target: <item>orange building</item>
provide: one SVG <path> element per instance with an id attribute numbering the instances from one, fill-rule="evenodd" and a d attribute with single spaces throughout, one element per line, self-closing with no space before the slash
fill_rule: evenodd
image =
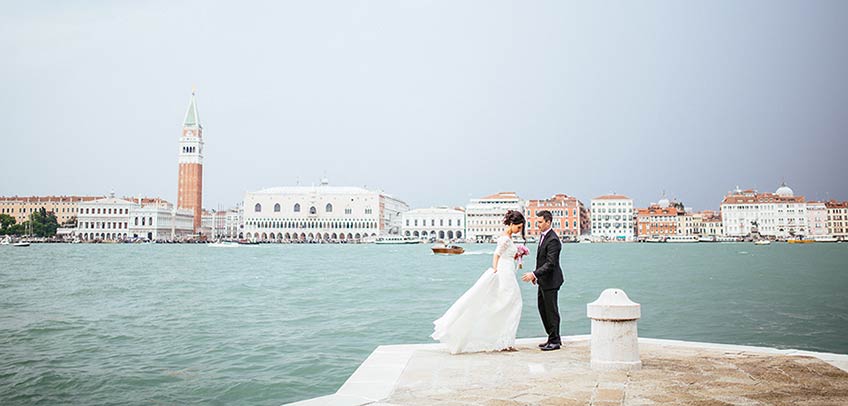
<path id="1" fill-rule="evenodd" d="M 12 197 L 0 197 L 0 214 L 6 214 L 15 218 L 17 225 L 29 220 L 29 216 L 43 207 L 48 212 L 54 213 L 60 225 L 75 218 L 78 212 L 78 203 L 81 202 L 91 201 L 102 198 L 97 196 L 31 196 L 21 197 L 16 196 Z"/>
<path id="2" fill-rule="evenodd" d="M 201 228 L 202 214 L 202 174 L 203 147 L 202 130 L 196 104 L 195 93 L 193 90 L 188 109 L 185 116 L 180 142 L 178 191 L 177 208 L 191 209 L 194 214 L 194 231 L 198 232 Z"/>
<path id="3" fill-rule="evenodd" d="M 525 210 L 525 216 L 528 222 L 527 229 L 527 235 L 538 236 L 541 234 L 538 223 L 541 219 L 538 215 L 539 211 L 546 210 L 551 212 L 553 219 L 552 224 L 552 228 L 560 237 L 567 236 L 576 237 L 589 232 L 589 217 L 588 212 L 583 204 L 577 198 L 568 196 L 564 194 L 557 194 L 549 199 L 541 200 L 529 200 L 526 205 Z"/>
<path id="4" fill-rule="evenodd" d="M 677 207 L 668 205 L 652 205 L 647 208 L 642 208 L 637 210 L 637 237 L 665 236 L 677 235 L 678 220 L 678 216 L 684 215 L 682 211 L 679 211 Z"/>

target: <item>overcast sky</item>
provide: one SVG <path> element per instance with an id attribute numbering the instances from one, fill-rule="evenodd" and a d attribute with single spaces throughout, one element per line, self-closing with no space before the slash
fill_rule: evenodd
<path id="1" fill-rule="evenodd" d="M 660 199 L 662 191 L 696 209 L 717 209 L 724 194 L 736 186 L 774 192 L 784 178 L 797 193 L 816 199 L 848 199 L 848 1 L 727 1 L 692 2 L 354 1 L 229 2 L 129 1 L 4 1 L 0 22 L 0 195 L 105 194 L 158 196 L 176 201 L 178 139 L 192 87 L 196 88 L 205 141 L 204 207 L 227 207 L 242 200 L 244 192 L 266 187 L 316 183 L 326 175 L 332 184 L 380 188 L 415 207 L 466 204 L 469 198 L 511 190 L 528 200 L 565 192 L 588 203 L 593 196 L 614 192 L 630 195 L 640 207 Z"/>

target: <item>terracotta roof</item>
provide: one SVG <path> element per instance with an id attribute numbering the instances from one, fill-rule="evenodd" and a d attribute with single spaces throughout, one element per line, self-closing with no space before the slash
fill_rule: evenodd
<path id="1" fill-rule="evenodd" d="M 481 198 L 484 199 L 491 199 L 510 198 L 518 198 L 517 194 L 514 192 L 498 192 L 498 193 Z"/>
<path id="2" fill-rule="evenodd" d="M 12 197 L 0 197 L 0 201 L 10 201 L 33 202 L 67 202 L 90 201 L 102 198 L 104 196 L 14 196 Z"/>
<path id="3" fill-rule="evenodd" d="M 630 199 L 629 197 L 622 195 L 605 195 L 594 198 L 593 200 L 613 200 Z"/>
<path id="4" fill-rule="evenodd" d="M 667 208 L 663 208 L 659 206 L 652 206 L 647 208 L 641 208 L 637 210 L 638 215 L 651 216 L 659 215 L 660 216 L 676 216 L 683 213 L 677 210 L 677 208 L 672 206 Z"/>
<path id="5" fill-rule="evenodd" d="M 781 196 L 771 193 L 762 193 L 751 196 L 742 194 L 734 194 L 728 195 L 723 199 L 722 204 L 760 203 L 804 203 L 806 199 L 802 196 Z"/>
<path id="6" fill-rule="evenodd" d="M 839 202 L 835 200 L 831 200 L 827 202 L 825 202 L 825 206 L 829 208 L 848 208 L 848 201 Z"/>

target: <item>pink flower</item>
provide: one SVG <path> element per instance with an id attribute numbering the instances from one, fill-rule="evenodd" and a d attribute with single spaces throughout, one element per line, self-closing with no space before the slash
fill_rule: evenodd
<path id="1" fill-rule="evenodd" d="M 529 250 L 526 246 L 520 244 L 518 245 L 517 246 L 517 251 L 515 255 L 515 259 L 519 259 L 524 256 L 528 255 L 530 251 Z"/>

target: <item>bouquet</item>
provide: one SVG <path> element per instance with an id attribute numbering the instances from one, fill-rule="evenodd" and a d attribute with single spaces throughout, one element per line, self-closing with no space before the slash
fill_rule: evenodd
<path id="1" fill-rule="evenodd" d="M 528 255 L 530 251 L 529 250 L 526 246 L 520 244 L 518 245 L 517 246 L 517 251 L 515 255 L 515 259 L 517 260 L 519 265 L 519 269 L 523 268 L 522 258 L 527 255 Z"/>

